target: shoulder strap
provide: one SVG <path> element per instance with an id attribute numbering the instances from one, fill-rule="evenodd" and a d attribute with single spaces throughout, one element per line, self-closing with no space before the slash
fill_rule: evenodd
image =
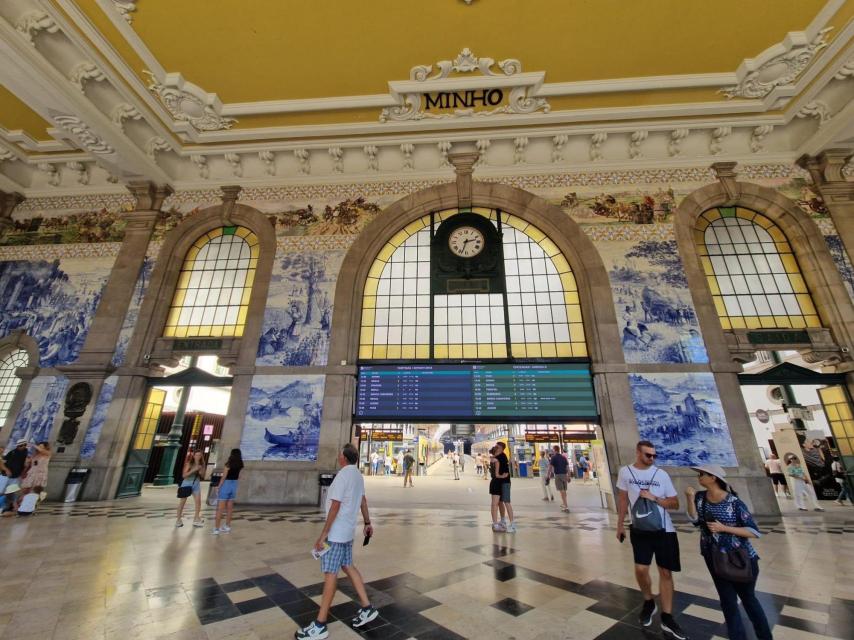
<path id="1" fill-rule="evenodd" d="M 638 482 L 636 477 L 634 474 L 631 470 L 631 465 L 626 465 L 626 468 L 632 477 L 635 481 L 636 484 Z"/>

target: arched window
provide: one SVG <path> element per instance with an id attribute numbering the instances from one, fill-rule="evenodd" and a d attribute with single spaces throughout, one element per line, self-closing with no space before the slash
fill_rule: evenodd
<path id="1" fill-rule="evenodd" d="M 505 293 L 431 294 L 431 215 L 423 216 L 395 234 L 379 253 L 369 272 L 364 292 L 359 357 L 364 360 L 425 359 L 480 359 L 588 357 L 576 281 L 568 263 L 557 247 L 540 230 L 515 216 L 489 209 L 475 208 L 471 211 L 487 218 L 501 230 L 504 260 Z M 433 229 L 459 211 L 449 210 L 433 214 Z"/>
<path id="2" fill-rule="evenodd" d="M 202 337 L 241 336 L 245 325 L 251 292 L 258 260 L 259 248 L 257 237 L 248 228 L 237 226 L 217 228 L 201 236 L 189 250 L 185 258 L 164 330 L 164 337 Z"/>
<path id="3" fill-rule="evenodd" d="M 0 427 L 4 424 L 21 383 L 21 379 L 16 374 L 17 369 L 23 367 L 27 367 L 29 363 L 29 357 L 26 351 L 22 349 L 14 349 L 0 356 Z"/>
<path id="4" fill-rule="evenodd" d="M 694 233 L 696 243 L 723 329 L 790 328 L 820 327 L 821 322 L 795 256 L 782 230 L 766 217 L 753 211 L 739 207 L 719 207 L 705 212 L 699 217 Z"/>

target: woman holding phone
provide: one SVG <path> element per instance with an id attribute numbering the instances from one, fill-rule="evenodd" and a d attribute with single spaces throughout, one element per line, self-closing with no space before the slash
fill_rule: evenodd
<path id="1" fill-rule="evenodd" d="M 758 640 L 772 640 L 772 634 L 767 618 L 755 593 L 755 587 L 758 576 L 758 555 L 748 539 L 761 537 L 747 506 L 725 481 L 726 475 L 722 467 L 715 465 L 700 465 L 691 468 L 698 472 L 698 481 L 704 490 L 697 492 L 692 486 L 686 489 L 688 516 L 701 532 L 700 549 L 717 590 L 728 631 L 730 640 L 745 640 L 747 636 L 737 603 L 740 598 Z M 722 576 L 716 566 L 715 554 L 728 554 L 736 552 L 747 558 L 750 568 L 749 575 L 738 578 Z"/>

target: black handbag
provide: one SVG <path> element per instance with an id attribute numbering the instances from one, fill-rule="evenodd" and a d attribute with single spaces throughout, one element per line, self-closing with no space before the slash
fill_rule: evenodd
<path id="1" fill-rule="evenodd" d="M 193 486 L 179 486 L 177 492 L 177 496 L 179 499 L 188 498 L 192 495 L 193 491 Z"/>
<path id="2" fill-rule="evenodd" d="M 738 547 L 728 551 L 723 551 L 713 537 L 711 542 L 712 566 L 715 574 L 719 579 L 740 583 L 749 583 L 754 579 L 752 561 L 749 553 L 745 547 Z M 703 511 L 705 516 L 706 506 L 706 501 L 704 497 L 703 502 Z"/>

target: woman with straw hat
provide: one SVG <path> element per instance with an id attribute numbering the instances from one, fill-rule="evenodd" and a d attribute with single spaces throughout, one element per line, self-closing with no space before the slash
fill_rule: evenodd
<path id="1" fill-rule="evenodd" d="M 769 640 L 773 637 L 765 613 L 755 594 L 755 587 L 758 576 L 758 555 L 748 539 L 761 537 L 747 506 L 727 483 L 724 468 L 710 464 L 691 467 L 698 472 L 698 481 L 704 490 L 697 491 L 692 487 L 686 489 L 688 515 L 701 532 L 700 549 L 718 593 L 730 640 L 743 640 L 747 637 L 738 606 L 740 598 L 759 640 Z"/>

